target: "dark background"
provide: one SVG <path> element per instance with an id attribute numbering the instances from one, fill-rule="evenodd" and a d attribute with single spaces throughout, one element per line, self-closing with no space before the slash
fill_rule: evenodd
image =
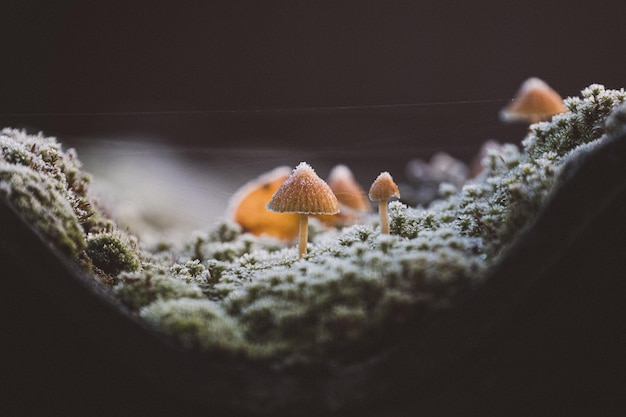
<path id="1" fill-rule="evenodd" d="M 118 2 L 65 1 L 36 4 L 13 2 L 2 6 L 0 33 L 0 125 L 40 130 L 69 143 L 79 139 L 117 136 L 151 138 L 183 146 L 245 146 L 306 148 L 339 152 L 358 146 L 365 156 L 407 157 L 407 153 L 426 156 L 441 148 L 467 160 L 476 150 L 479 142 L 493 137 L 505 141 L 518 141 L 525 129 L 511 130 L 498 121 L 497 113 L 527 76 L 541 77 L 564 96 L 574 95 L 593 82 L 615 89 L 624 86 L 622 5 L 571 1 L 564 7 L 548 3 L 517 2 L 321 1 Z"/>

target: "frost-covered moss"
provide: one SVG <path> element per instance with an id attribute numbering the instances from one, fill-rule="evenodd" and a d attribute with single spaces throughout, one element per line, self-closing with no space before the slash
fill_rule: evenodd
<path id="1" fill-rule="evenodd" d="M 27 135 L 21 131 L 9 129 L 3 129 L 0 135 L 0 193 L 18 209 L 30 223 L 50 239 L 55 242 L 60 249 L 72 256 L 77 256 L 86 246 L 83 230 L 81 224 L 89 215 L 80 193 L 89 179 L 77 174 L 78 167 L 73 157 L 62 153 L 59 146 L 54 139 Z"/>
<path id="2" fill-rule="evenodd" d="M 554 116 L 551 122 L 541 122 L 531 126 L 531 133 L 524 141 L 525 149 L 532 158 L 548 152 L 552 152 L 561 157 L 579 145 L 599 139 L 605 133 L 605 120 L 614 108 L 626 100 L 626 93 L 625 89 L 615 90 L 608 90 L 603 86 L 596 83 L 582 90 L 581 97 L 571 97 L 564 100 L 565 105 L 569 111 L 565 113 Z"/>
<path id="3" fill-rule="evenodd" d="M 493 256 L 503 249 L 542 206 L 556 180 L 559 169 L 558 159 L 554 153 L 549 152 L 533 159 L 520 152 L 512 145 L 508 145 L 490 152 L 483 161 L 484 170 L 478 178 L 465 184 L 458 193 L 450 194 L 444 199 L 432 203 L 427 209 L 411 208 L 397 202 L 390 206 L 392 233 L 409 238 L 415 238 L 427 231 L 449 228 L 461 237 L 480 238 L 483 243 L 482 250 L 486 256 Z"/>
<path id="4" fill-rule="evenodd" d="M 282 341 L 285 347 L 280 353 L 282 360 L 287 362 L 320 361 L 325 357 L 337 360 L 353 360 L 389 339 L 407 319 L 444 306 L 457 291 L 470 286 L 486 265 L 480 258 L 469 256 L 476 248 L 476 240 L 461 241 L 448 231 L 435 232 L 423 238 L 410 240 L 395 236 L 382 236 L 371 227 L 356 226 L 346 230 L 336 242 L 315 248 L 307 260 L 294 260 L 289 264 L 279 264 L 271 257 L 264 263 L 257 263 L 251 278 L 242 280 L 250 271 L 250 267 L 239 267 L 223 278 L 228 290 L 223 293 L 223 304 L 227 312 L 246 326 L 248 339 L 256 346 L 267 344 L 272 347 L 276 341 Z"/>
<path id="5" fill-rule="evenodd" d="M 85 249 L 86 245 L 84 234 L 78 218 L 76 214 L 57 183 L 46 175 L 24 166 L 11 164 L 0 161 L 0 192 L 22 213 L 26 220 L 55 243 L 63 251 L 71 256 L 77 257 L 81 251 Z"/>
<path id="6" fill-rule="evenodd" d="M 54 209 L 56 229 L 77 239 L 70 252 L 86 251 L 95 266 L 116 277 L 112 292 L 128 309 L 158 331 L 170 335 L 185 347 L 213 353 L 220 352 L 280 366 L 343 363 L 361 359 L 395 342 L 433 314 L 450 307 L 457 297 L 480 283 L 509 245 L 534 219 L 570 168 L 608 136 L 625 131 L 626 121 L 626 95 L 623 90 L 607 90 L 596 84 L 584 90 L 581 98 L 566 99 L 569 112 L 554 117 L 552 121 L 534 124 L 521 149 L 512 144 L 492 148 L 484 159 L 481 175 L 462 185 L 442 184 L 439 189 L 441 197 L 426 207 L 410 207 L 400 202 L 389 203 L 391 235 L 380 235 L 374 215 L 364 224 L 337 231 L 313 222 L 309 254 L 300 260 L 294 247 L 278 240 L 244 234 L 237 225 L 222 221 L 208 231 L 195 233 L 181 249 L 165 245 L 152 254 L 135 252 L 128 240 L 118 239 L 114 228 L 98 228 L 97 216 L 82 215 L 79 209 L 94 210 L 84 203 L 76 203 L 75 195 L 82 197 L 78 180 L 63 180 L 54 187 L 43 181 L 46 192 L 52 187 L 64 210 Z M 27 145 L 4 152 L 3 164 L 25 171 L 19 177 L 34 175 L 32 181 L 39 184 L 46 171 L 28 169 L 34 158 Z M 23 188 L 10 185 L 5 174 L 0 185 L 5 194 L 12 195 Z M 63 153 L 54 145 L 39 158 L 53 160 Z M 44 215 L 37 210 L 33 221 Z M 89 235 L 75 232 L 82 227 Z M 37 201 L 43 198 L 31 190 Z M 82 178 L 78 172 L 71 178 Z"/>
<path id="7" fill-rule="evenodd" d="M 140 273 L 124 273 L 120 274 L 118 284 L 112 289 L 121 302 L 133 311 L 137 311 L 150 304 L 157 301 L 163 301 L 181 298 L 204 298 L 201 290 L 198 286 L 189 284 L 185 278 L 181 279 L 168 273 L 163 271 L 145 269 Z"/>
<path id="8" fill-rule="evenodd" d="M 27 134 L 23 131 L 14 129 L 3 129 L 0 135 L 0 195 L 18 209 L 27 221 L 35 227 L 61 250 L 74 259 L 81 259 L 83 266 L 91 263 L 107 274 L 115 275 L 123 270 L 135 270 L 139 265 L 135 250 L 128 244 L 130 237 L 123 238 L 123 234 L 117 230 L 114 223 L 105 217 L 97 207 L 95 202 L 88 194 L 90 176 L 81 171 L 81 164 L 72 148 L 65 152 L 55 138 Z"/>
<path id="9" fill-rule="evenodd" d="M 220 353 L 236 353 L 244 342 L 244 338 L 241 332 L 241 327 L 232 319 L 227 316 L 217 304 L 206 299 L 186 298 L 180 298 L 166 301 L 160 299 L 141 310 L 140 315 L 147 323 L 161 329 L 165 332 L 174 336 L 187 348 L 193 348 L 208 352 L 216 351 Z"/>
<path id="10" fill-rule="evenodd" d="M 89 234 L 87 237 L 87 247 L 86 252 L 95 266 L 107 274 L 114 276 L 123 271 L 135 271 L 140 267 L 140 262 L 137 256 L 133 251 L 130 242 L 124 242 L 124 237 L 119 233 L 107 233 Z"/>
<path id="11" fill-rule="evenodd" d="M 618 133 L 626 118 L 624 106 L 617 107 L 626 100 L 626 92 L 622 90 L 606 90 L 603 86 L 595 84 L 583 90 L 581 98 L 575 97 L 564 100 L 569 112 L 554 116 L 551 122 L 542 122 L 532 125 L 530 134 L 524 139 L 522 151 L 513 145 L 505 145 L 490 150 L 482 161 L 483 171 L 477 178 L 465 184 L 458 193 L 451 193 L 452 186 L 442 186 L 445 198 L 433 203 L 426 209 L 413 209 L 397 203 L 390 206 L 392 232 L 413 239 L 424 231 L 447 227 L 453 228 L 461 236 L 482 238 L 484 245 L 483 252 L 491 259 L 504 250 L 524 226 L 528 224 L 544 204 L 554 186 L 559 180 L 560 174 L 566 163 L 591 150 L 605 134 L 605 123 L 611 132 Z M 616 107 L 612 117 L 607 118 Z"/>

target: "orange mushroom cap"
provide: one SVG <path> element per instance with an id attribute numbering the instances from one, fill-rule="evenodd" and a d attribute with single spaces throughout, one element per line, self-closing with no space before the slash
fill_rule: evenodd
<path id="1" fill-rule="evenodd" d="M 354 210 L 359 211 L 369 212 L 371 208 L 364 191 L 356 181 L 350 169 L 345 165 L 336 165 L 331 171 L 328 178 L 328 184 L 340 203 Z"/>
<path id="2" fill-rule="evenodd" d="M 282 239 L 294 239 L 298 234 L 299 215 L 295 214 L 283 214 L 266 211 L 266 205 L 273 195 L 290 175 L 290 167 L 282 166 L 264 174 L 242 186 L 233 196 L 229 203 L 227 211 L 232 219 L 241 226 L 244 231 L 257 235 L 264 234 Z"/>
<path id="3" fill-rule="evenodd" d="M 291 174 L 275 193 L 270 201 L 267 205 L 267 209 L 275 212 L 286 213 L 313 214 L 335 214 L 339 212 L 339 204 L 336 197 L 326 182 L 317 175 L 311 166 L 302 161 L 292 172 Z"/>
<path id="4" fill-rule="evenodd" d="M 371 212 L 371 207 L 364 190 L 360 186 L 355 179 L 350 169 L 345 165 L 337 165 L 331 171 L 328 178 L 328 184 L 339 202 L 340 209 L 340 213 L 335 215 L 316 215 L 316 218 L 329 226 L 334 226 L 339 227 L 358 223 L 363 220 L 364 214 Z"/>
<path id="5" fill-rule="evenodd" d="M 375 201 L 387 200 L 392 197 L 400 198 L 400 193 L 397 184 L 393 180 L 392 176 L 387 172 L 382 172 L 376 179 L 372 184 L 369 191 L 369 196 L 370 200 Z"/>
<path id="6" fill-rule="evenodd" d="M 565 112 L 567 110 L 560 95 L 543 81 L 541 79 L 532 77 L 526 80 L 519 89 L 513 101 L 500 112 L 500 117 L 504 122 L 517 121 L 533 123 L 547 120 L 553 115 Z"/>

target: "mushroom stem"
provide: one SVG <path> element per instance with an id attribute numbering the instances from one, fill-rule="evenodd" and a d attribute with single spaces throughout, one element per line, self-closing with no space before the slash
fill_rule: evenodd
<path id="1" fill-rule="evenodd" d="M 304 214 L 300 213 L 299 232 L 299 258 L 303 258 L 303 255 L 307 253 L 308 229 L 308 214 Z"/>
<path id="2" fill-rule="evenodd" d="M 384 234 L 389 234 L 390 232 L 389 220 L 388 215 L 388 201 L 387 199 L 383 199 L 379 201 L 379 211 L 381 227 L 381 233 Z"/>

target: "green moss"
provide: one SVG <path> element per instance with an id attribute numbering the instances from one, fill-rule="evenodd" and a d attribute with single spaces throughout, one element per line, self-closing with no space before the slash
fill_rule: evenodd
<path id="1" fill-rule="evenodd" d="M 216 351 L 221 353 L 228 352 L 233 353 L 241 349 L 244 339 L 239 325 L 225 314 L 217 304 L 208 300 L 189 298 L 180 298 L 172 300 L 160 300 L 141 310 L 140 315 L 147 323 L 158 330 L 174 336 L 186 347 L 199 349 L 207 352 Z"/>
<path id="2" fill-rule="evenodd" d="M 112 289 L 117 297 L 128 307 L 132 310 L 137 311 L 146 306 L 156 301 L 163 301 L 181 298 L 204 298 L 203 294 L 200 288 L 194 285 L 190 285 L 186 280 L 177 279 L 171 275 L 161 271 L 155 271 L 145 270 L 140 273 L 121 273 L 119 277 L 119 283 Z"/>
<path id="3" fill-rule="evenodd" d="M 14 205 L 28 221 L 63 251 L 73 257 L 77 257 L 86 246 L 81 220 L 74 207 L 75 195 L 69 187 L 63 172 L 63 167 L 58 157 L 58 145 L 53 139 L 46 139 L 41 136 L 29 136 L 20 131 L 4 129 L 0 137 L 0 194 Z M 49 157 L 44 159 L 42 154 Z"/>
<path id="4" fill-rule="evenodd" d="M 135 271 L 139 268 L 140 264 L 139 260 L 133 249 L 128 242 L 124 242 L 122 236 L 118 233 L 100 233 L 96 234 L 89 234 L 87 237 L 87 245 L 86 252 L 95 266 L 107 274 L 114 276 L 123 271 Z"/>
<path id="5" fill-rule="evenodd" d="M 542 122 L 531 126 L 531 134 L 524 140 L 525 149 L 532 158 L 548 152 L 554 152 L 559 156 L 563 156 L 578 146 L 597 140 L 604 134 L 605 121 L 607 117 L 615 108 L 626 100 L 626 93 L 625 89 L 615 90 L 608 90 L 598 84 L 593 84 L 581 92 L 582 97 L 574 97 L 568 98 L 564 102 L 569 111 L 559 115 L 554 116 L 551 122 Z"/>
<path id="6" fill-rule="evenodd" d="M 38 135 L 28 135 L 24 131 L 13 129 L 3 129 L 0 138 L 0 196 L 4 197 L 20 211 L 24 218 L 60 249 L 72 258 L 84 260 L 84 254 L 88 255 L 95 266 L 107 274 L 115 275 L 123 270 L 136 270 L 139 264 L 137 256 L 126 242 L 132 239 L 120 232 L 114 232 L 116 225 L 101 213 L 88 194 L 88 186 L 91 180 L 89 175 L 81 171 L 81 165 L 73 148 L 65 151 L 55 139 Z"/>
<path id="7" fill-rule="evenodd" d="M 86 245 L 82 228 L 76 215 L 68 201 L 56 188 L 54 183 L 46 176 L 23 167 L 0 162 L 0 181 L 2 185 L 0 191 L 22 214 L 26 220 L 56 244 L 59 248 L 70 256 L 77 257 L 80 252 L 85 249 Z"/>

